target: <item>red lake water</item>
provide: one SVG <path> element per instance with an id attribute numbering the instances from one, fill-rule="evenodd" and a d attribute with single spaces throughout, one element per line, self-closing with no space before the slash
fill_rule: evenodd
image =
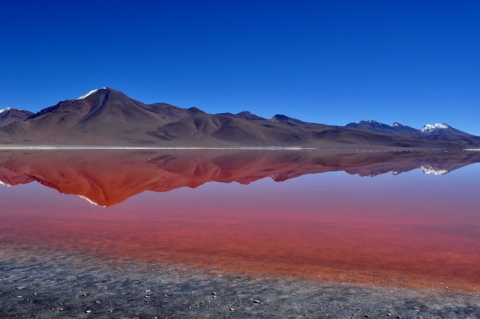
<path id="1" fill-rule="evenodd" d="M 87 254 L 142 263 L 157 262 L 222 272 L 314 280 L 480 292 L 480 166 L 477 154 L 401 154 L 393 153 L 357 154 L 284 152 L 216 153 L 203 154 L 192 152 L 68 152 L 0 152 L 0 179 L 5 186 L 0 186 L 0 247 L 51 248 L 67 254 Z"/>

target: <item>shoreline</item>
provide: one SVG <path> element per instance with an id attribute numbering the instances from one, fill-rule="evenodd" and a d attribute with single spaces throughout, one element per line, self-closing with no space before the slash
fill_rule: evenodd
<path id="1" fill-rule="evenodd" d="M 269 150 L 273 151 L 278 150 L 317 150 L 317 148 L 297 147 L 226 147 L 160 147 L 126 146 L 102 146 L 70 145 L 64 145 L 52 146 L 48 145 L 32 146 L 16 146 L 0 146 L 0 150 Z"/>
<path id="2" fill-rule="evenodd" d="M 387 146 L 373 147 L 313 147 L 291 146 L 255 146 L 233 147 L 197 147 L 179 146 L 175 147 L 157 146 L 119 146 L 76 145 L 0 145 L 0 151 L 9 150 L 37 150 L 41 151 L 46 150 L 107 150 L 166 150 L 170 151 L 181 150 L 192 150 L 207 151 L 211 150 L 266 151 L 308 151 L 331 152 L 418 152 L 433 152 L 437 153 L 452 152 L 459 152 L 480 151 L 480 149 L 440 148 L 419 148 L 415 147 L 399 148 Z"/>
<path id="3" fill-rule="evenodd" d="M 26 247 L 13 249 L 0 249 L 0 317 L 43 318 L 91 318 L 133 317 L 144 318 L 309 318 L 443 318 L 456 319 L 475 318 L 480 312 L 480 295 L 391 287 L 375 287 L 334 282 L 321 282 L 229 274 L 221 274 L 189 268 L 171 266 L 154 262 L 142 263 L 95 257 L 90 255 L 66 255 L 61 252 L 48 249 L 35 250 Z"/>

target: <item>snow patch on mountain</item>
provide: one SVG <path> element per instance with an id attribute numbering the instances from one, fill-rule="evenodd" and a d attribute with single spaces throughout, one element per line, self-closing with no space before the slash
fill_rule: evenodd
<path id="1" fill-rule="evenodd" d="M 106 87 L 103 87 L 98 89 L 92 90 L 81 96 L 75 99 L 75 100 L 79 100 L 84 99 L 100 90 L 101 89 L 106 89 Z"/>
<path id="2" fill-rule="evenodd" d="M 436 169 L 431 166 L 427 165 L 423 165 L 419 168 L 426 174 L 433 175 L 444 175 L 448 173 L 450 172 L 448 170 Z"/>
<path id="3" fill-rule="evenodd" d="M 421 130 L 421 132 L 426 133 L 434 132 L 435 131 L 445 129 L 449 129 L 450 127 L 450 126 L 444 123 L 437 123 L 433 124 L 426 124 Z"/>
<path id="4" fill-rule="evenodd" d="M 97 203 L 93 201 L 87 197 L 82 195 L 76 195 L 79 197 L 93 205 L 102 207 L 106 207 L 107 206 L 100 205 Z"/>
<path id="5" fill-rule="evenodd" d="M 0 180 L 0 185 L 7 186 L 5 187 L 10 187 L 13 186 L 7 183 L 3 182 Z"/>
<path id="6" fill-rule="evenodd" d="M 0 114 L 4 112 L 8 111 L 12 109 L 11 107 L 7 107 L 7 108 L 0 110 Z"/>

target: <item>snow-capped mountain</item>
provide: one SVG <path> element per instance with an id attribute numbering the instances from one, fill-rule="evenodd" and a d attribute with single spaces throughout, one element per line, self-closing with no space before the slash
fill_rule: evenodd
<path id="1" fill-rule="evenodd" d="M 426 135 L 450 136 L 456 136 L 471 137 L 472 135 L 457 129 L 447 124 L 443 123 L 436 123 L 434 124 L 426 124 L 421 130 L 422 133 Z"/>
<path id="2" fill-rule="evenodd" d="M 0 110 L 0 127 L 6 126 L 7 125 L 16 121 L 22 121 L 26 119 L 33 114 L 32 112 L 25 110 L 23 110 L 9 107 L 4 109 Z"/>
<path id="3" fill-rule="evenodd" d="M 443 123 L 436 123 L 434 124 L 427 124 L 420 130 L 424 136 L 429 139 L 439 141 L 445 140 L 451 138 L 456 138 L 460 140 L 468 141 L 477 138 L 472 135 L 457 129 L 447 124 Z"/>
<path id="4" fill-rule="evenodd" d="M 364 130 L 381 133 L 390 134 L 394 133 L 395 134 L 401 134 L 414 135 L 418 133 L 418 130 L 408 126 L 403 125 L 397 122 L 392 123 L 394 124 L 389 125 L 375 121 L 376 120 L 371 120 L 367 121 L 363 121 L 350 123 L 345 126 L 348 127 Z"/>
<path id="5" fill-rule="evenodd" d="M 449 125 L 444 123 L 426 124 L 421 129 L 417 129 L 395 122 L 390 125 L 385 124 L 372 120 L 368 121 L 363 121 L 347 124 L 346 127 L 350 127 L 362 130 L 386 134 L 400 134 L 407 135 L 434 140 L 440 140 L 445 138 L 445 136 L 452 136 L 467 138 L 476 137 L 472 135 L 454 128 Z"/>
<path id="6" fill-rule="evenodd" d="M 437 123 L 433 124 L 427 124 L 421 129 L 419 130 L 423 133 L 428 133 L 437 132 L 441 130 L 447 130 L 451 128 L 450 126 L 444 123 Z"/>

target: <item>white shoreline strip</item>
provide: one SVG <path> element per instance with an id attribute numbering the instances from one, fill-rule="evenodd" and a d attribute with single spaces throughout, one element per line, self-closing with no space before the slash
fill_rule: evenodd
<path id="1" fill-rule="evenodd" d="M 412 152 L 438 152 L 473 151 L 480 152 L 480 149 L 459 149 L 455 150 L 437 149 L 396 149 L 359 148 L 347 149 L 336 147 L 324 147 L 320 148 L 316 147 L 294 147 L 266 146 L 234 147 L 181 147 L 129 146 L 102 146 L 80 145 L 0 145 L 0 151 L 5 150 L 257 150 L 280 151 L 296 151 L 307 150 L 330 151 L 344 151 L 367 152 L 403 152 L 407 151 Z"/>
<path id="2" fill-rule="evenodd" d="M 1 145 L 0 150 L 314 150 L 318 148 L 294 147 L 148 147 L 126 146 L 67 146 L 69 145 L 61 146 L 51 146 L 47 145 L 31 146 L 7 145 Z"/>

